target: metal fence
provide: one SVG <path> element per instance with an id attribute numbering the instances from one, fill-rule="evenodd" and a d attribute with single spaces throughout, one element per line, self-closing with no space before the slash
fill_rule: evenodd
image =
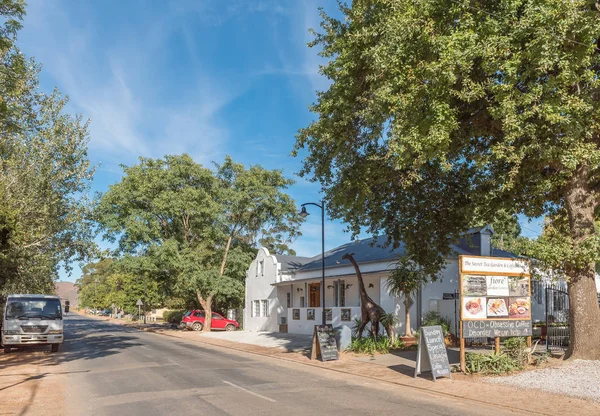
<path id="1" fill-rule="evenodd" d="M 545 324 L 546 351 L 560 353 L 565 351 L 568 347 L 570 338 L 569 317 L 569 300 L 566 288 L 559 286 L 553 285 L 545 288 L 545 314 L 546 320 Z M 545 335 L 542 332 L 542 337 Z"/>

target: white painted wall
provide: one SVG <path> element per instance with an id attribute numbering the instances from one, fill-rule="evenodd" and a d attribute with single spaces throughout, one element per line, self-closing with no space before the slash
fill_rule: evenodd
<path id="1" fill-rule="evenodd" d="M 285 293 L 271 283 L 276 283 L 281 265 L 277 261 L 275 256 L 271 255 L 266 248 L 260 248 L 256 257 L 251 263 L 246 275 L 245 288 L 244 329 L 251 331 L 261 331 L 278 332 L 279 328 L 278 315 L 284 312 L 285 303 L 281 303 L 281 295 L 285 299 Z M 260 316 L 253 316 L 252 307 L 255 300 L 269 300 L 269 317 L 262 316 L 262 306 L 261 304 Z"/>
<path id="2" fill-rule="evenodd" d="M 321 281 L 321 270 L 302 271 L 296 274 L 280 271 L 281 266 L 266 249 L 261 248 L 247 271 L 246 288 L 246 303 L 244 313 L 246 329 L 254 331 L 279 331 L 280 317 L 288 317 L 288 332 L 293 333 L 312 333 L 313 326 L 321 321 L 321 308 L 315 308 L 315 321 L 306 321 L 306 310 L 308 306 L 308 282 L 316 283 Z M 453 293 L 458 290 L 458 259 L 449 259 L 440 279 L 425 286 L 422 290 L 422 316 L 432 309 L 451 319 L 454 332 L 455 300 L 443 300 L 443 293 Z M 360 264 L 364 277 L 366 290 L 370 297 L 387 311 L 396 313 L 400 322 L 396 329 L 399 334 L 404 334 L 404 307 L 402 299 L 393 298 L 388 293 L 385 273 L 392 267 L 389 261 Z M 336 280 L 344 280 L 345 284 L 351 286 L 346 289 L 346 306 L 352 308 L 352 317 L 360 317 L 360 307 L 358 284 L 354 269 L 350 264 L 326 269 L 325 297 L 326 307 L 334 307 L 334 289 L 327 289 L 328 284 L 333 286 Z M 250 312 L 252 305 L 251 301 L 269 299 L 270 309 L 270 317 L 252 317 Z M 532 320 L 545 320 L 544 303 L 539 304 L 532 296 Z M 417 328 L 417 302 L 411 308 L 411 329 Z M 301 319 L 297 321 L 292 320 L 292 310 L 296 308 L 301 309 Z M 286 293 L 292 293 L 292 308 L 287 308 Z M 336 313 L 334 309 L 334 327 L 343 323 L 335 321 L 340 313 L 338 308 Z M 290 285 L 272 286 L 274 282 L 290 282 Z M 600 276 L 596 275 L 597 289 L 600 293 Z M 301 308 L 300 300 L 301 296 L 305 297 L 305 306 Z M 260 273 L 260 260 L 264 265 L 264 272 Z M 485 236 L 482 235 L 482 245 L 486 245 Z M 374 287 L 369 287 L 370 282 Z"/>
<path id="3" fill-rule="evenodd" d="M 322 321 L 322 308 L 292 308 L 288 310 L 288 333 L 308 334 L 312 334 L 314 330 L 314 325 L 321 325 Z M 345 325 L 352 329 L 354 318 L 360 318 L 361 314 L 360 307 L 338 308 L 332 308 L 332 314 L 333 320 L 326 322 L 336 327 L 343 325 Z M 351 321 L 341 321 L 341 309 L 351 309 Z M 315 309 L 315 320 L 307 320 L 307 309 Z M 293 309 L 299 309 L 300 313 L 300 320 L 293 320 Z"/>

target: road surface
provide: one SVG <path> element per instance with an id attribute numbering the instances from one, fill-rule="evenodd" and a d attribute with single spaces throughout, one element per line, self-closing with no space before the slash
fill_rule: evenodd
<path id="1" fill-rule="evenodd" d="M 67 413 L 71 415 L 125 415 L 129 416 L 178 415 L 238 415 L 243 416 L 266 415 L 446 415 L 450 414 L 471 415 L 492 414 L 496 415 L 509 414 L 496 407 L 430 394 L 412 389 L 298 364 L 196 343 L 145 332 L 72 314 L 65 321 L 66 341 L 58 357 L 60 371 L 67 374 L 65 390 Z"/>

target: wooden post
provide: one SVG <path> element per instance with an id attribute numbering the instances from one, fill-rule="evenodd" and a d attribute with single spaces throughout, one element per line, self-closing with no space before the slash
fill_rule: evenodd
<path id="1" fill-rule="evenodd" d="M 316 360 L 320 354 L 319 341 L 318 343 L 316 325 L 313 334 L 313 336 L 311 352 L 311 360 Z"/>
<path id="2" fill-rule="evenodd" d="M 459 331 L 460 353 L 460 366 L 461 372 L 466 373 L 466 365 L 465 342 L 463 335 L 462 304 L 462 254 L 459 258 L 459 275 L 458 284 L 459 300 L 458 304 L 460 309 L 459 310 Z"/>
<path id="3" fill-rule="evenodd" d="M 495 353 L 498 354 L 500 353 L 500 337 L 495 337 Z"/>
<path id="4" fill-rule="evenodd" d="M 465 345 L 465 341 L 463 337 L 463 330 L 462 319 L 460 322 L 459 334 L 460 332 L 460 367 L 462 372 L 466 374 L 466 366 Z"/>
<path id="5" fill-rule="evenodd" d="M 526 340 L 527 344 L 527 347 L 530 348 L 531 348 L 532 344 L 532 337 L 530 336 L 528 336 Z"/>

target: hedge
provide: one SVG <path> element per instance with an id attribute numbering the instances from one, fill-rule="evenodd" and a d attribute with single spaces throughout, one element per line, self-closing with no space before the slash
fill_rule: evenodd
<path id="1" fill-rule="evenodd" d="M 163 318 L 166 322 L 178 324 L 180 323 L 183 317 L 183 316 L 186 312 L 186 310 L 168 310 L 163 312 Z"/>

